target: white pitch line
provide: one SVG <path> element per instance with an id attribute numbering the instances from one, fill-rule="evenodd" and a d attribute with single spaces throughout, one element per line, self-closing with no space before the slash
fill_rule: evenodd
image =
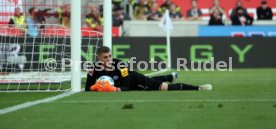
<path id="1" fill-rule="evenodd" d="M 72 95 L 76 93 L 79 93 L 77 92 L 66 92 L 64 93 L 63 93 L 59 95 L 43 99 L 30 102 L 23 103 L 18 105 L 12 106 L 4 109 L 0 109 L 0 115 L 6 114 L 11 112 L 26 108 L 36 105 L 40 104 L 45 103 L 51 102 L 65 97 Z"/>
<path id="2" fill-rule="evenodd" d="M 12 106 L 7 108 L 1 109 L 0 110 L 0 115 L 6 114 L 11 112 L 26 108 L 40 104 L 45 103 L 52 102 L 59 99 L 69 96 L 70 96 L 76 93 L 80 93 L 78 92 L 65 92 L 65 93 L 55 96 L 39 100 L 28 102 L 17 105 Z M 153 76 L 159 74 L 160 74 L 169 70 L 170 69 L 166 69 L 164 70 L 163 70 L 155 72 L 148 74 L 145 75 L 147 76 Z"/>
<path id="3" fill-rule="evenodd" d="M 96 100 L 80 101 L 56 101 L 53 103 L 117 103 L 126 102 L 143 103 L 162 103 L 171 102 L 175 103 L 188 102 L 276 102 L 276 99 L 271 100 L 257 99 L 239 99 L 241 100 L 237 99 L 230 100 L 224 99 L 226 100 L 220 100 L 210 99 L 208 100 Z"/>

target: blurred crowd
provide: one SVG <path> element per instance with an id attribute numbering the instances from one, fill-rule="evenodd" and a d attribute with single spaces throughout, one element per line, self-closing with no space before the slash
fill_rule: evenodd
<path id="1" fill-rule="evenodd" d="M 121 26 L 125 20 L 130 20 L 157 21 L 161 19 L 165 11 L 169 9 L 169 14 L 172 20 L 184 20 L 197 21 L 202 20 L 202 10 L 198 6 L 198 0 L 191 0 L 190 5 L 190 9 L 188 9 L 184 17 L 181 10 L 180 6 L 176 4 L 173 0 L 166 0 L 160 5 L 154 0 L 127 0 L 127 2 L 120 0 L 112 0 L 113 16 L 113 26 Z M 60 7 L 54 12 L 47 12 L 51 9 L 38 10 L 34 7 L 29 8 L 27 14 L 21 12 L 20 8 L 15 8 L 14 16 L 12 16 L 9 22 L 9 26 L 15 26 L 21 28 L 28 27 L 29 30 L 36 30 L 36 28 L 43 28 L 43 25 L 38 26 L 37 24 L 47 24 L 45 19 L 49 17 L 53 17 L 57 19 L 58 23 L 63 26 L 69 28 L 71 27 L 70 20 L 71 20 L 70 13 L 71 9 L 69 3 Z M 98 5 L 92 4 L 88 6 L 90 12 L 85 16 L 83 20 L 85 24 L 84 26 L 98 31 L 103 31 L 103 5 Z M 248 14 L 247 10 L 243 5 L 242 1 L 238 0 L 236 2 L 236 7 L 234 7 L 232 12 L 229 18 L 231 21 L 232 25 L 251 25 L 253 22 L 253 18 Z M 213 6 L 209 9 L 210 16 L 209 25 L 225 25 L 226 13 L 224 9 L 220 4 L 220 0 L 213 0 Z M 257 17 L 258 20 L 272 20 L 273 15 L 272 10 L 268 5 L 267 0 L 262 0 L 259 7 L 256 7 Z M 33 35 L 37 35 L 35 31 L 32 31 Z"/>

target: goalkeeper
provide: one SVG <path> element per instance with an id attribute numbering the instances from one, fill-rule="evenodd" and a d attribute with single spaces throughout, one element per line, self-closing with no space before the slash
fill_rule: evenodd
<path id="1" fill-rule="evenodd" d="M 163 91 L 172 90 L 212 90 L 212 85 L 208 84 L 203 85 L 199 86 L 195 86 L 187 84 L 179 83 L 172 83 L 177 79 L 177 75 L 176 73 L 172 73 L 168 75 L 162 76 L 158 76 L 150 78 L 144 75 L 134 71 L 129 71 L 127 67 L 123 66 L 119 66 L 119 68 L 117 67 L 121 60 L 116 59 L 112 59 L 112 57 L 111 50 L 107 47 L 104 46 L 97 49 L 97 60 L 98 62 L 102 62 L 99 66 L 89 69 L 87 76 L 85 91 L 90 91 L 109 92 L 126 91 L 149 90 L 159 90 Z M 109 84 L 109 82 L 98 81 L 96 80 L 102 76 L 107 76 L 111 77 L 114 81 L 114 86 Z M 170 82 L 170 84 L 169 84 L 165 82 Z M 110 68 L 112 67 L 113 69 Z"/>

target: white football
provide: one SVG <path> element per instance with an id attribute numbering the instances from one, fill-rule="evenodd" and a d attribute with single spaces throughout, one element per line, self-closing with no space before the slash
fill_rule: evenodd
<path id="1" fill-rule="evenodd" d="M 102 81 L 107 81 L 111 84 L 110 85 L 114 86 L 114 81 L 111 77 L 107 76 L 101 76 L 100 79 L 99 77 L 97 81 L 101 80 Z"/>

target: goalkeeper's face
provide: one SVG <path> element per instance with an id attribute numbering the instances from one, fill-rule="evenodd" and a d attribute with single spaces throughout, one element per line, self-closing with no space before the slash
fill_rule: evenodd
<path id="1" fill-rule="evenodd" d="M 112 57 L 111 50 L 110 52 L 104 53 L 101 54 L 97 56 L 98 61 L 102 62 L 104 66 L 104 67 L 108 68 L 112 66 Z"/>

